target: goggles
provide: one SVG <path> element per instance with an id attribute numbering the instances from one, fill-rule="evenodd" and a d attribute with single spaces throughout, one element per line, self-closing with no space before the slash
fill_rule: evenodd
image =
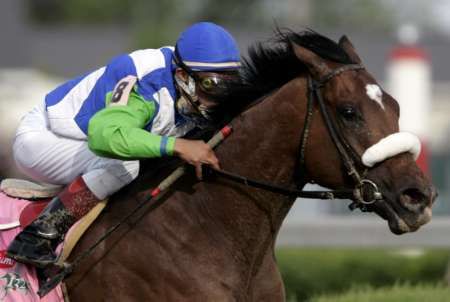
<path id="1" fill-rule="evenodd" d="M 174 54 L 174 60 L 176 64 L 186 72 L 189 76 L 193 78 L 195 82 L 198 86 L 200 91 L 208 97 L 221 96 L 227 93 L 227 84 L 231 81 L 235 81 L 235 82 L 239 80 L 239 75 L 237 70 L 226 70 L 217 72 L 211 71 L 194 71 L 182 61 L 178 51 L 178 47 L 175 47 Z"/>

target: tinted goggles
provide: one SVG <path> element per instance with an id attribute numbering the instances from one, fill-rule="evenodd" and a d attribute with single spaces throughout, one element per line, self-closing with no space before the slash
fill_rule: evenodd
<path id="1" fill-rule="evenodd" d="M 209 96 L 219 96 L 224 95 L 227 91 L 227 83 L 231 82 L 235 82 L 239 81 L 239 74 L 237 70 L 227 71 L 194 71 L 182 61 L 178 51 L 177 47 L 175 47 L 174 55 L 175 63 L 185 71 L 188 75 L 192 77 L 198 86 L 201 92 Z"/>
<path id="2" fill-rule="evenodd" d="M 228 84 L 232 82 L 238 81 L 239 77 L 237 71 L 231 72 L 222 72 L 218 73 L 214 72 L 195 72 L 192 76 L 197 84 L 201 92 L 209 96 L 220 96 L 226 94 L 229 86 Z"/>

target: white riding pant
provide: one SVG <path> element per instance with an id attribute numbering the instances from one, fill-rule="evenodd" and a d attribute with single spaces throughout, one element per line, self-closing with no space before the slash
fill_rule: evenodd
<path id="1" fill-rule="evenodd" d="M 22 118 L 13 145 L 14 158 L 19 169 L 27 175 L 37 181 L 53 184 L 64 185 L 71 183 L 75 178 L 81 175 L 87 186 L 97 198 L 103 199 L 111 195 L 129 183 L 137 177 L 139 172 L 139 161 L 125 161 L 97 156 L 89 149 L 87 141 L 67 138 L 56 135 L 50 130 L 44 104 L 43 102 Z"/>

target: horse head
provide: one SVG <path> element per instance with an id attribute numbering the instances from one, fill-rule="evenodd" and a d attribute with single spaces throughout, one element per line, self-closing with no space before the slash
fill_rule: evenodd
<path id="1" fill-rule="evenodd" d="M 335 60 L 325 59 L 309 47 L 303 47 L 304 41 L 291 40 L 291 46 L 296 56 L 307 68 L 317 86 L 318 96 L 322 98 L 331 124 L 335 126 L 337 139 L 341 141 L 344 152 L 348 154 L 360 176 L 378 190 L 382 197 L 364 208 L 375 212 L 388 222 L 390 230 L 396 234 L 415 231 L 431 219 L 432 212 L 431 207 L 436 197 L 436 191 L 428 179 L 416 164 L 415 158 L 420 151 L 420 142 L 413 134 L 399 132 L 399 120 L 400 110 L 398 102 L 382 89 L 370 73 L 362 65 L 361 60 L 348 38 L 343 36 L 337 45 L 342 51 L 341 55 L 345 57 L 344 63 Z M 326 123 L 327 116 L 319 113 L 322 109 L 316 102 L 312 111 L 313 115 L 304 152 L 305 157 L 303 179 L 307 182 L 316 182 L 323 186 L 334 189 L 350 188 L 355 185 L 355 180 L 346 168 L 342 156 Z M 344 68 L 350 64 L 361 68 Z"/>

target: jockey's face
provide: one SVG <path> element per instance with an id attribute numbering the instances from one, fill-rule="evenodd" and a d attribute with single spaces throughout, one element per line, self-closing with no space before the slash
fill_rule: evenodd
<path id="1" fill-rule="evenodd" d="M 175 76 L 179 87 L 184 95 L 177 101 L 178 112 L 185 116 L 188 116 L 197 120 L 194 115 L 199 115 L 210 122 L 216 118 L 220 105 L 219 101 L 226 93 L 227 82 L 232 81 L 236 81 L 238 75 L 236 71 L 232 72 L 193 72 L 190 76 L 187 72 L 180 68 L 176 70 Z"/>

